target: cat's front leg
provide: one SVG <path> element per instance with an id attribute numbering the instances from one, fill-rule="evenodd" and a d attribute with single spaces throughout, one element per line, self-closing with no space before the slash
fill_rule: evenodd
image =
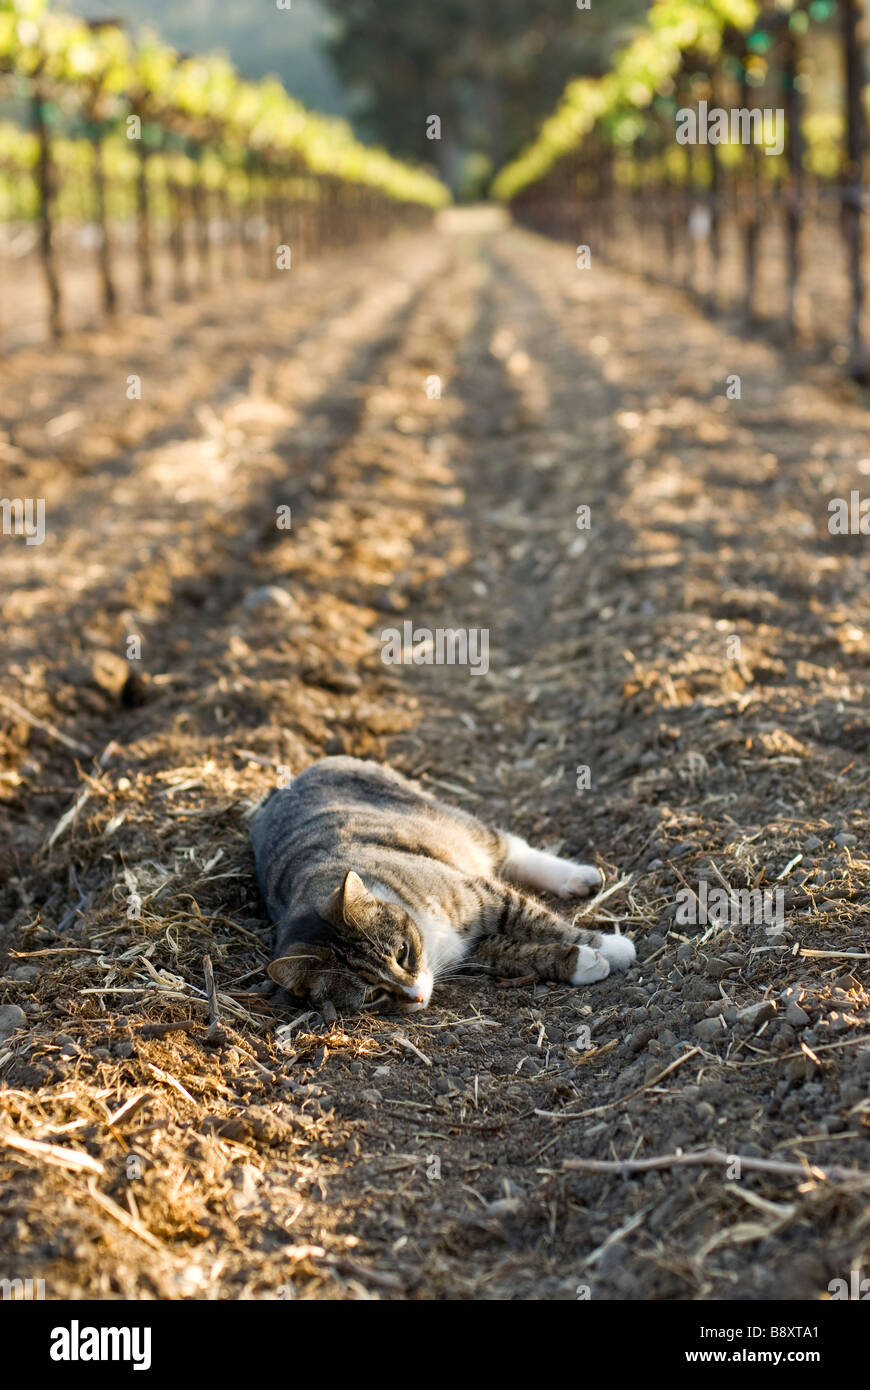
<path id="1" fill-rule="evenodd" d="M 575 984 L 588 983 L 605 977 L 610 971 L 621 972 L 628 970 L 636 958 L 635 946 L 630 939 L 619 933 L 606 934 L 574 925 L 564 920 L 542 903 L 509 885 L 492 885 L 485 890 L 484 907 L 480 919 L 482 938 L 504 942 L 499 958 L 507 962 L 514 958 L 533 961 L 535 950 L 545 951 L 544 960 L 570 961 L 568 974 L 543 974 L 543 978 L 563 978 Z"/>
<path id="2" fill-rule="evenodd" d="M 596 867 L 577 863 L 543 851 L 536 850 L 520 837 L 510 834 L 506 837 L 506 853 L 498 871 L 507 879 L 564 898 L 575 896 L 585 897 L 593 890 L 600 888 L 604 879 Z"/>
<path id="3" fill-rule="evenodd" d="M 473 955 L 480 961 L 495 968 L 505 978 L 533 974 L 544 980 L 551 980 L 578 986 L 597 982 L 607 977 L 611 971 L 611 963 L 603 951 L 587 945 L 569 945 L 553 942 L 517 942 L 500 937 L 490 936 L 479 941 Z"/>

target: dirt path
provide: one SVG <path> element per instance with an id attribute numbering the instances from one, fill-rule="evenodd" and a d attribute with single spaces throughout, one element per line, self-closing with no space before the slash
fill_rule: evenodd
<path id="1" fill-rule="evenodd" d="M 48 1297 L 815 1298 L 870 1258 L 864 1195 L 850 1182 L 681 1167 L 626 1178 L 564 1170 L 563 1159 L 641 1159 L 712 1144 L 746 1158 L 870 1170 L 870 901 L 867 538 L 829 534 L 827 506 L 870 475 L 863 403 L 833 378 L 798 373 L 773 349 L 726 336 L 674 295 L 610 271 L 577 272 L 569 248 L 454 213 L 451 230 L 320 264 L 273 288 L 255 284 L 133 325 L 122 339 L 80 338 L 58 357 L 20 352 L 0 371 L 6 494 L 45 497 L 48 537 L 42 548 L 3 539 L 5 654 L 0 693 L 55 730 L 50 734 L 1 705 L 0 916 L 7 953 L 0 1002 L 23 1008 L 27 1026 L 0 1045 L 0 1134 L 75 1151 L 3 1149 L 0 1162 L 0 1244 L 17 1246 L 16 1276 L 45 1279 Z M 335 750 L 386 758 L 476 811 L 566 853 L 597 853 L 614 890 L 593 912 L 616 917 L 636 938 L 641 965 L 589 991 L 498 982 L 476 969 L 442 987 L 424 1016 L 325 1021 L 263 992 L 269 935 L 254 888 L 243 811 L 282 774 Z M 490 669 L 382 664 L 380 633 L 409 619 L 417 627 L 487 630 Z M 783 891 L 783 921 L 683 923 L 676 894 L 718 885 Z M 224 1034 L 208 1042 L 202 956 L 215 960 Z M 195 1026 L 150 1037 L 142 1026 L 189 1019 Z M 141 638 L 142 662 L 123 663 L 131 635 Z M 57 739 L 57 733 L 102 757 L 102 767 Z M 131 373 L 143 379 L 142 401 L 125 398 Z M 741 376 L 741 400 L 724 395 L 730 375 Z"/>

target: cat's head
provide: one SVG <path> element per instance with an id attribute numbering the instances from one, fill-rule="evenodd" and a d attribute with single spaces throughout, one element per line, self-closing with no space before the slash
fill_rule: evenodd
<path id="1" fill-rule="evenodd" d="M 339 888 L 319 910 L 287 923 L 281 935 L 286 953 L 269 964 L 268 975 L 288 992 L 306 996 L 314 1005 L 329 1001 L 339 1010 L 350 1011 L 392 1003 L 406 1010 L 425 1008 L 430 999 L 433 980 L 424 963 L 424 943 L 417 925 L 400 905 L 375 897 L 352 870 Z"/>

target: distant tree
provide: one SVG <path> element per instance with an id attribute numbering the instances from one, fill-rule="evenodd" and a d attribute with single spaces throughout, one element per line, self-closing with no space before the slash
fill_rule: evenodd
<path id="1" fill-rule="evenodd" d="M 324 0 L 337 19 L 340 31 L 328 46 L 338 72 L 356 96 L 357 120 L 363 132 L 405 157 L 431 160 L 454 186 L 461 181 L 463 165 L 475 167 L 480 173 L 511 158 L 531 136 L 538 121 L 553 108 L 570 77 L 603 69 L 613 48 L 627 36 L 627 26 L 644 15 L 650 0 L 591 0 L 590 9 L 579 9 L 573 0 L 394 0 Z M 427 139 L 427 117 L 441 117 L 441 139 Z"/>

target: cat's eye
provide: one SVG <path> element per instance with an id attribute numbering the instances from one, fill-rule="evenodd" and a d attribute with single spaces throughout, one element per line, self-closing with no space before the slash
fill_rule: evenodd
<path id="1" fill-rule="evenodd" d="M 397 965 L 403 968 L 407 966 L 410 953 L 410 949 L 408 943 L 404 942 L 398 951 L 395 958 Z"/>

